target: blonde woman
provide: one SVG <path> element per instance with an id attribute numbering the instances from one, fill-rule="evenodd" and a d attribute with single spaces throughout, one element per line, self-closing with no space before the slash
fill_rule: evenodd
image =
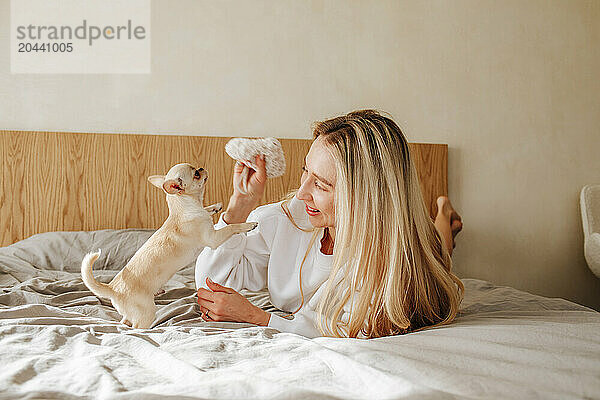
<path id="1" fill-rule="evenodd" d="M 306 157 L 299 190 L 282 202 L 256 207 L 263 193 L 266 180 L 265 161 L 257 158 L 258 169 L 250 177 L 246 196 L 235 190 L 216 227 L 248 220 L 260 223 L 254 231 L 236 235 L 216 250 L 206 249 L 198 257 L 196 271 L 199 304 L 205 320 L 248 322 L 310 337 L 323 336 L 372 338 L 400 334 L 451 322 L 457 314 L 464 290 L 463 284 L 451 271 L 451 256 L 455 236 L 463 225 L 446 196 L 438 199 L 438 212 L 435 223 L 429 218 L 406 140 L 400 129 L 391 119 L 371 110 L 363 110 L 317 123 L 314 129 L 314 140 Z M 263 311 L 237 292 L 243 288 L 256 291 L 267 287 L 273 306 L 292 314 L 287 318 Z M 234 170 L 234 181 L 241 179 L 241 163 Z"/>

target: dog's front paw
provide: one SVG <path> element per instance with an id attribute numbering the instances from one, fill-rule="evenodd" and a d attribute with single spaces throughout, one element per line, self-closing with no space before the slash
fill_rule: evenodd
<path id="1" fill-rule="evenodd" d="M 248 232 L 254 229 L 258 226 L 258 223 L 256 222 L 246 222 L 248 223 L 244 223 L 240 224 L 240 228 L 241 232 Z"/>
<path id="2" fill-rule="evenodd" d="M 217 203 L 210 206 L 204 208 L 209 214 L 213 215 L 221 211 L 223 206 L 222 207 L 222 203 Z"/>

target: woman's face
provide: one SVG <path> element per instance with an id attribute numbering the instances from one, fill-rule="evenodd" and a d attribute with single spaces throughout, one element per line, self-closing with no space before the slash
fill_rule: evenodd
<path id="1" fill-rule="evenodd" d="M 310 223 L 315 227 L 335 227 L 334 190 L 336 180 L 336 170 L 334 160 L 327 149 L 323 139 L 317 138 L 312 144 L 310 149 L 305 159 L 305 163 L 301 179 L 301 185 L 296 195 L 297 198 L 305 203 L 305 211 L 308 215 Z"/>

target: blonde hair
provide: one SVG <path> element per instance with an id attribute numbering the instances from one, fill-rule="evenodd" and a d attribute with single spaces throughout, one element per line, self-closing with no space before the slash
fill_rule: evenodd
<path id="1" fill-rule="evenodd" d="M 356 337 L 360 334 L 370 338 L 400 334 L 449 323 L 456 317 L 464 292 L 464 285 L 451 271 L 451 258 L 425 207 L 417 175 L 405 137 L 398 126 L 390 119 L 373 110 L 361 110 L 314 124 L 314 139 L 321 138 L 331 152 L 336 164 L 335 209 L 336 234 L 331 272 L 317 309 L 319 316 L 318 326 L 323 335 L 338 337 Z M 346 321 L 341 320 L 345 305 L 352 311 Z"/>

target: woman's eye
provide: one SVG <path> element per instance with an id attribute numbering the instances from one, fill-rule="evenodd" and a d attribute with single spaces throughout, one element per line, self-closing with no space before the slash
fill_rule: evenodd
<path id="1" fill-rule="evenodd" d="M 314 186 L 319 189 L 321 190 L 325 190 L 325 188 L 319 184 L 317 180 L 314 181 Z M 305 166 L 302 166 L 302 168 L 303 174 L 308 172 Z"/>

